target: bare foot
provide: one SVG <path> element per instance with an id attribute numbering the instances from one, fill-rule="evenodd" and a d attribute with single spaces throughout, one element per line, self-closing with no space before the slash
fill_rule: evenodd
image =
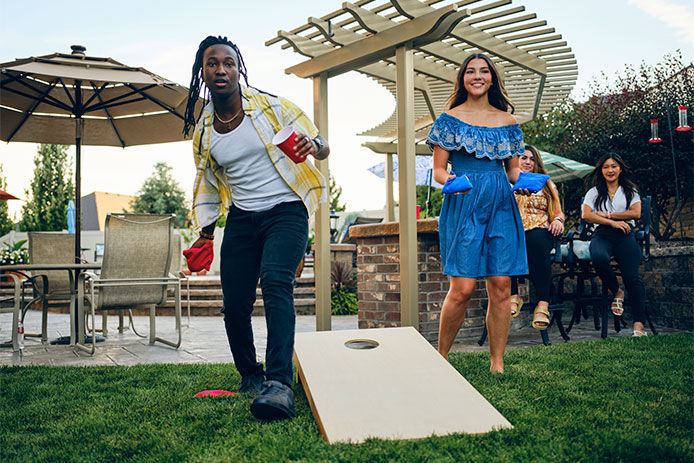
<path id="1" fill-rule="evenodd" d="M 501 362 L 497 363 L 492 361 L 490 368 L 490 372 L 494 374 L 500 373 L 498 374 L 500 374 L 504 372 L 503 362 Z"/>

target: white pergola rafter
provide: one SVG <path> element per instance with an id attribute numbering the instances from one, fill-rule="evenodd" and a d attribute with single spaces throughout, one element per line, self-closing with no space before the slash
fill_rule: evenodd
<path id="1" fill-rule="evenodd" d="M 282 48 L 291 48 L 310 59 L 287 68 L 286 72 L 314 80 L 314 117 L 322 134 L 327 134 L 327 78 L 349 71 L 356 71 L 368 76 L 386 88 L 397 100 L 395 111 L 386 121 L 359 134 L 378 138 L 363 145 L 387 155 L 386 165 L 392 165 L 392 155 L 397 152 L 399 158 L 401 279 L 401 324 L 418 325 L 416 253 L 416 223 L 414 217 L 414 155 L 429 151 L 422 143 L 436 117 L 443 111 L 455 84 L 460 63 L 472 53 L 486 53 L 496 65 L 515 109 L 515 116 L 521 124 L 565 101 L 576 82 L 578 72 L 574 54 L 554 28 L 509 0 L 358 0 L 342 3 L 341 8 L 321 17 L 309 17 L 305 24 L 289 31 L 278 31 L 277 36 L 266 42 L 267 46 L 282 42 Z M 321 205 L 316 217 L 316 290 L 317 330 L 330 329 L 330 292 L 319 289 L 330 285 L 328 208 Z M 386 220 L 395 220 L 391 185 L 387 190 Z M 316 163 L 327 178 L 328 165 L 327 160 Z"/>

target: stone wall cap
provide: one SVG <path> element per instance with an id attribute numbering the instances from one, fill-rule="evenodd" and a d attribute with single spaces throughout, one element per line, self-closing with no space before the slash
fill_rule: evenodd
<path id="1" fill-rule="evenodd" d="M 399 235 L 399 222 L 385 222 L 384 223 L 357 225 L 351 226 L 349 230 L 349 238 L 362 238 L 382 236 L 386 236 Z M 417 233 L 438 233 L 438 218 L 430 218 L 417 220 Z"/>
<path id="2" fill-rule="evenodd" d="M 355 251 L 356 249 L 356 244 L 340 243 L 341 244 L 331 243 L 330 246 L 330 251 L 332 252 L 343 251 Z M 311 246 L 311 250 L 315 250 L 315 244 Z"/>
<path id="3" fill-rule="evenodd" d="M 651 257 L 658 257 L 681 256 L 685 256 L 694 255 L 694 245 L 660 245 L 651 247 Z"/>

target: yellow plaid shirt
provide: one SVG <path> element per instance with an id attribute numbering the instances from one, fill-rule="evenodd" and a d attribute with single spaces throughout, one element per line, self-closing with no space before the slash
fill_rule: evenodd
<path id="1" fill-rule="evenodd" d="M 304 203 L 310 216 L 316 211 L 319 203 L 327 201 L 327 188 L 325 179 L 309 160 L 297 165 L 271 142 L 275 133 L 285 126 L 293 125 L 297 133 L 304 133 L 314 139 L 319 133 L 314 124 L 296 105 L 281 97 L 272 96 L 242 85 L 242 104 L 245 115 L 250 118 L 263 143 L 274 166 L 280 175 Z M 198 229 L 208 225 L 227 212 L 232 203 L 231 196 L 232 190 L 223 167 L 210 155 L 210 137 L 212 129 L 214 107 L 211 100 L 196 125 L 193 137 L 193 145 L 195 164 L 197 169 L 193 191 L 192 219 L 194 227 Z"/>

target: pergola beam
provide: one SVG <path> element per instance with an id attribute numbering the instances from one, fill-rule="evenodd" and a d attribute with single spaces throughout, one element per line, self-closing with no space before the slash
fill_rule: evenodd
<path id="1" fill-rule="evenodd" d="M 325 73 L 330 77 L 394 56 L 396 48 L 409 44 L 414 47 L 425 45 L 439 40 L 450 32 L 452 28 L 470 14 L 469 10 L 457 11 L 455 7 L 450 5 L 374 35 L 363 39 L 357 43 L 352 43 L 325 53 L 286 69 L 286 73 L 305 78 Z"/>

